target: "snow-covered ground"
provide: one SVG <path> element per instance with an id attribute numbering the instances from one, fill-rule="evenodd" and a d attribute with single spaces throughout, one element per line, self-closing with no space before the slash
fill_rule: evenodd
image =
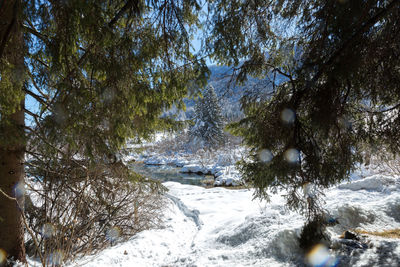
<path id="1" fill-rule="evenodd" d="M 298 237 L 304 220 L 300 215 L 285 210 L 283 196 L 273 195 L 270 203 L 253 199 L 253 191 L 244 189 L 234 190 L 219 187 L 208 189 L 196 186 L 179 184 L 175 182 L 165 182 L 165 186 L 169 188 L 168 197 L 168 205 L 165 216 L 165 223 L 162 229 L 148 230 L 140 233 L 128 241 L 113 246 L 94 256 L 89 256 L 68 265 L 70 266 L 103 267 L 118 266 L 304 266 L 305 258 L 298 246 Z M 328 228 L 334 250 L 316 249 L 312 259 L 321 266 L 400 266 L 400 239 L 387 239 L 368 236 L 359 241 L 339 239 L 339 235 L 345 230 L 352 229 L 377 230 L 400 228 L 400 186 L 398 177 L 383 176 L 379 174 L 369 174 L 365 177 L 365 171 L 360 174 L 354 174 L 352 183 L 345 183 L 326 191 L 326 208 L 331 215 L 338 219 L 339 224 Z"/>
<path id="2" fill-rule="evenodd" d="M 345 230 L 381 231 L 400 228 L 400 178 L 381 174 L 373 169 L 367 169 L 363 167 L 352 175 L 349 183 L 343 183 L 326 191 L 325 210 L 340 223 L 327 229 L 331 239 L 330 248 L 319 246 L 309 255 L 304 255 L 299 247 L 298 238 L 305 219 L 301 216 L 285 209 L 284 193 L 272 195 L 269 203 L 253 198 L 253 190 L 216 187 L 207 189 L 202 187 L 171 182 L 163 183 L 170 190 L 166 196 L 165 222 L 162 228 L 143 231 L 126 242 L 117 244 L 93 256 L 87 256 L 74 262 L 68 262 L 67 266 L 103 267 L 118 266 L 235 266 L 307 266 L 311 261 L 313 266 L 400 266 L 400 239 L 390 239 L 371 236 L 362 237 L 359 241 L 339 238 Z M 162 152 L 157 151 L 133 154 L 123 160 L 135 159 L 148 164 L 168 164 L 179 166 L 184 171 L 197 171 L 205 173 L 212 173 L 218 178 L 240 177 L 233 165 L 243 152 L 243 149 L 221 151 L 211 155 L 200 153 L 193 155 L 174 150 Z M 30 266 L 40 266 L 40 264 L 30 261 Z"/>

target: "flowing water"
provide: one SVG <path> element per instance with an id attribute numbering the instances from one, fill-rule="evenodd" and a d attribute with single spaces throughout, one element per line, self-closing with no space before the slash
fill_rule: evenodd
<path id="1" fill-rule="evenodd" d="M 171 181 L 178 182 L 184 184 L 197 185 L 204 186 L 207 178 L 205 175 L 201 175 L 194 173 L 180 173 L 181 168 L 170 165 L 148 165 L 141 163 L 134 163 L 130 165 L 134 171 L 146 177 L 156 180 L 160 180 L 163 182 L 167 181 Z"/>

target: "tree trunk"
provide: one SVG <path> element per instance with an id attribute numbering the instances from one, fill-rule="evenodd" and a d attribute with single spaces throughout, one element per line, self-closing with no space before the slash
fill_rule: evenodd
<path id="1" fill-rule="evenodd" d="M 17 199 L 18 203 L 13 199 L 8 198 L 2 193 L 0 193 L 0 249 L 4 250 L 8 258 L 25 262 L 24 229 L 22 214 L 23 210 L 19 210 L 24 207 L 24 145 L 16 145 L 9 147 L 0 147 L 0 189 L 10 197 Z M 24 111 L 18 111 L 11 116 L 12 121 L 19 125 L 24 123 Z"/>
<path id="2" fill-rule="evenodd" d="M 7 119 L 8 123 L 1 134 L 6 138 L 7 142 L 0 143 L 0 249 L 0 253 L 7 255 L 7 259 L 18 260 L 22 262 L 26 262 L 24 240 L 24 227 L 22 214 L 24 205 L 24 153 L 25 149 L 24 134 L 24 105 L 22 100 L 21 103 L 13 114 L 8 116 L 1 114 L 0 119 L 2 125 Z M 1 64 L 9 63 L 13 68 L 14 92 L 21 92 L 23 83 L 24 57 L 24 43 L 23 34 L 19 26 L 18 16 L 20 12 L 19 8 L 21 7 L 19 0 L 2 1 L 0 8 L 0 56 Z M 0 266 L 7 265 L 5 262 L 0 262 Z"/>

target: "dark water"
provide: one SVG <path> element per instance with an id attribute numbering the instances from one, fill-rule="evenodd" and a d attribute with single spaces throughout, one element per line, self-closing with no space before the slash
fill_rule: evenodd
<path id="1" fill-rule="evenodd" d="M 196 185 L 205 186 L 204 182 L 206 177 L 204 175 L 200 175 L 193 173 L 181 173 L 179 172 L 181 168 L 169 165 L 146 165 L 142 163 L 134 163 L 130 165 L 134 171 L 146 177 L 151 178 L 156 180 L 167 181 L 171 181 L 178 182 L 184 184 Z"/>

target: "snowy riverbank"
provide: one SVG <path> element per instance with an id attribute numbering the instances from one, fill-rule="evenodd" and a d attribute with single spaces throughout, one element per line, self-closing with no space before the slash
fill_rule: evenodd
<path id="1" fill-rule="evenodd" d="M 129 153 L 121 158 L 126 162 L 133 161 L 141 162 L 146 165 L 157 166 L 168 165 L 180 168 L 180 172 L 185 173 L 194 173 L 204 175 L 211 175 L 215 177 L 214 186 L 225 186 L 238 185 L 242 184 L 241 178 L 235 164 L 239 160 L 246 156 L 246 149 L 241 146 L 229 146 L 229 145 L 212 150 L 207 150 L 199 149 L 195 151 L 186 148 L 184 143 L 177 141 L 176 135 L 160 134 L 156 134 L 154 142 L 145 143 L 138 145 L 132 144 L 127 147 Z M 136 152 L 135 149 L 139 150 L 146 149 L 142 152 Z"/>
<path id="2" fill-rule="evenodd" d="M 272 196 L 270 204 L 252 199 L 252 192 L 248 190 L 233 190 L 222 188 L 207 189 L 196 186 L 168 182 L 164 185 L 169 188 L 168 199 L 168 208 L 165 215 L 165 223 L 163 228 L 141 232 L 125 243 L 121 243 L 107 249 L 97 255 L 83 258 L 68 266 L 104 267 L 119 266 L 303 266 L 304 258 L 298 246 L 297 240 L 303 221 L 302 217 L 284 209 L 284 199 L 279 195 Z M 335 250 L 328 252 L 333 255 L 329 258 L 341 266 L 398 266 L 400 251 L 400 240 L 366 236 L 365 241 L 369 248 L 345 245 L 338 236 L 346 229 L 382 230 L 400 228 L 400 187 L 398 178 L 381 176 L 374 174 L 365 177 L 353 174 L 354 181 L 350 184 L 345 183 L 326 192 L 326 208 L 341 224 L 328 228 Z M 328 260 L 329 254 L 321 254 L 322 260 Z"/>

